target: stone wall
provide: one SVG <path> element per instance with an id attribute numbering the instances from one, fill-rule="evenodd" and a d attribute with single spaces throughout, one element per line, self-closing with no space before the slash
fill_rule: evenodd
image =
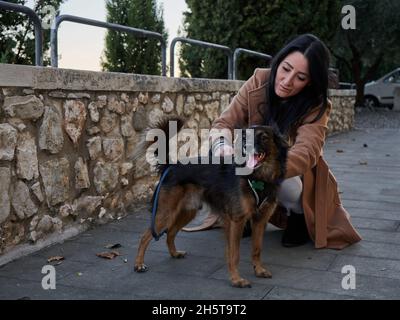
<path id="1" fill-rule="evenodd" d="M 146 125 L 164 114 L 178 114 L 190 118 L 186 126 L 198 129 L 209 128 L 212 122 L 228 105 L 243 82 L 237 81 L 198 79 L 179 79 L 139 75 L 82 71 L 0 64 L 0 256 L 24 245 L 25 251 L 45 244 L 65 238 L 65 234 L 75 234 L 94 224 L 102 224 L 127 214 L 130 206 L 146 198 L 152 193 L 157 177 L 148 164 L 144 162 L 132 164 L 129 160 Z M 352 128 L 354 92 L 332 91 L 331 95 L 334 106 L 331 118 L 330 132 L 348 130 Z"/>
<path id="2" fill-rule="evenodd" d="M 333 107 L 328 124 L 328 134 L 343 132 L 348 131 L 352 129 L 354 124 L 354 118 L 355 112 L 354 108 L 356 91 L 354 90 L 330 90 L 329 94 L 329 98 L 332 102 Z"/>

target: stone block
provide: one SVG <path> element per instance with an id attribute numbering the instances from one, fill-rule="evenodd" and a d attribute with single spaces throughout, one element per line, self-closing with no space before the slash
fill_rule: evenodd
<path id="1" fill-rule="evenodd" d="M 77 143 L 82 133 L 86 118 L 86 111 L 84 103 L 78 100 L 67 100 L 64 104 L 64 124 L 65 130 L 70 138 L 75 145 Z"/>
<path id="2" fill-rule="evenodd" d="M 40 173 L 42 177 L 43 182 L 48 205 L 53 206 L 59 203 L 63 202 L 68 199 L 69 193 L 69 177 L 70 169 L 68 160 L 66 158 L 57 159 L 49 160 L 39 165 Z"/>
<path id="3" fill-rule="evenodd" d="M 7 115 L 11 117 L 15 117 L 20 118 L 26 120 L 35 120 L 39 119 L 42 115 L 44 111 L 44 106 L 42 101 L 37 97 L 33 95 L 28 95 L 26 96 L 14 96 L 5 98 L 3 107 Z"/>
<path id="4" fill-rule="evenodd" d="M 4 222 L 8 217 L 10 213 L 10 202 L 9 191 L 11 179 L 11 172 L 9 168 L 5 167 L 0 167 L 0 182 L 1 180 L 0 187 L 0 224 Z"/>
<path id="5" fill-rule="evenodd" d="M 17 144 L 18 134 L 17 130 L 14 127 L 7 123 L 4 123 L 0 124 L 0 160 L 7 160 L 9 161 L 14 159 L 15 148 Z"/>
<path id="6" fill-rule="evenodd" d="M 46 106 L 44 115 L 42 123 L 39 130 L 39 148 L 42 150 L 47 150 L 53 154 L 59 153 L 63 149 L 64 140 L 62 128 L 62 117 L 60 111 L 56 107 L 52 107 Z"/>
<path id="7" fill-rule="evenodd" d="M 35 141 L 34 137 L 31 136 L 29 132 L 25 134 L 21 134 L 19 138 L 18 144 L 16 149 L 17 167 L 17 175 L 22 179 L 30 180 L 38 178 L 39 174 L 38 165 L 37 150 Z"/>

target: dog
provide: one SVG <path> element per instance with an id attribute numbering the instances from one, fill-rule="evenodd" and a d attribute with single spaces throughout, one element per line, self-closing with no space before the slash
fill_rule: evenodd
<path id="1" fill-rule="evenodd" d="M 250 282 L 240 276 L 238 269 L 239 259 L 239 249 L 244 227 L 247 221 L 251 221 L 252 262 L 256 277 L 270 278 L 272 276 L 269 270 L 262 265 L 261 256 L 263 237 L 266 225 L 277 205 L 277 191 L 285 173 L 288 145 L 285 139 L 279 132 L 276 126 L 254 126 L 249 129 L 254 130 L 254 153 L 248 156 L 246 165 L 252 169 L 251 176 L 240 176 L 235 173 L 236 164 L 232 163 L 210 164 L 196 164 L 168 163 L 156 165 L 161 176 L 168 168 L 168 173 L 164 175 L 164 181 L 159 185 L 158 200 L 154 205 L 158 205 L 153 232 L 150 228 L 144 232 L 140 241 L 134 267 L 135 272 L 144 272 L 149 269 L 144 263 L 145 252 L 156 231 L 168 230 L 166 241 L 170 255 L 174 258 L 183 258 L 187 252 L 177 250 L 174 241 L 178 232 L 193 219 L 205 201 L 213 211 L 220 214 L 224 223 L 226 238 L 226 255 L 231 284 L 235 287 L 251 287 Z M 178 132 L 184 124 L 184 119 L 179 117 L 168 117 L 163 119 L 153 127 L 164 131 L 169 142 L 168 129 L 168 121 L 176 121 Z M 149 141 L 142 143 L 136 158 L 142 154 L 154 142 Z M 256 197 L 250 183 L 251 179 L 262 185 Z M 265 199 L 257 206 L 257 198 Z M 153 196 L 152 202 L 158 197 Z"/>

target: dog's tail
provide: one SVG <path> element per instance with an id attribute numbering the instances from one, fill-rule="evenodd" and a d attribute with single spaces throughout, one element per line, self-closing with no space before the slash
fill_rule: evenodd
<path id="1" fill-rule="evenodd" d="M 139 158 L 143 157 L 150 146 L 157 141 L 157 135 L 154 136 L 149 134 L 151 130 L 157 129 L 162 131 L 165 135 L 166 139 L 165 151 L 166 151 L 165 157 L 165 161 L 160 161 L 160 155 L 155 154 L 158 159 L 157 164 L 157 170 L 161 173 L 170 162 L 169 155 L 169 141 L 173 136 L 173 134 L 177 134 L 181 130 L 184 125 L 186 121 L 183 117 L 175 115 L 171 115 L 169 116 L 165 116 L 161 118 L 156 122 L 150 125 L 143 133 L 139 143 L 134 153 L 130 158 L 135 163 Z M 176 124 L 176 132 L 170 132 L 170 122 Z M 148 140 L 149 135 L 154 138 L 152 140 Z"/>

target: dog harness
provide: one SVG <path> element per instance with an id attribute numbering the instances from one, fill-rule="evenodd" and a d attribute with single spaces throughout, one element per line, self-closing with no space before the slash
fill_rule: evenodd
<path id="1" fill-rule="evenodd" d="M 268 194 L 263 197 L 265 198 L 262 198 L 260 194 L 265 188 L 265 182 L 258 180 L 253 180 L 247 179 L 248 183 L 251 189 L 256 200 L 256 204 L 257 208 L 259 208 L 269 199 Z M 281 177 L 280 179 L 276 180 L 275 184 L 279 185 L 282 183 L 283 179 Z"/>
<path id="2" fill-rule="evenodd" d="M 249 179 L 247 180 L 250 187 L 256 200 L 256 205 L 259 209 L 268 199 L 268 198 L 267 194 L 263 199 L 260 199 L 260 195 L 259 195 L 258 191 L 263 191 L 265 186 L 263 181 L 257 180 L 251 180 Z"/>
<path id="3" fill-rule="evenodd" d="M 153 238 L 157 241 L 166 233 L 168 232 L 168 228 L 159 233 L 158 235 L 155 229 L 155 222 L 157 210 L 158 199 L 160 190 L 163 182 L 169 171 L 171 167 L 167 167 L 162 174 L 159 182 L 156 188 L 152 209 L 151 224 L 151 230 Z"/>

